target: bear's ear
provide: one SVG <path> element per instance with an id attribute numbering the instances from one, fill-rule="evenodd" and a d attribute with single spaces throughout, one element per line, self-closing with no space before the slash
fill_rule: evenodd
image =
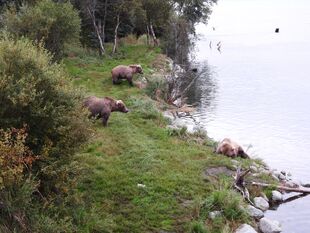
<path id="1" fill-rule="evenodd" d="M 116 104 L 119 106 L 123 105 L 123 101 L 122 100 L 118 100 L 117 99 Z"/>

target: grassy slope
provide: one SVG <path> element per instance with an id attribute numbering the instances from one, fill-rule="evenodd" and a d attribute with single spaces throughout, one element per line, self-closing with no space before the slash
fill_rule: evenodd
<path id="1" fill-rule="evenodd" d="M 152 101 L 142 91 L 134 87 L 129 87 L 127 83 L 117 86 L 112 85 L 110 71 L 113 67 L 119 64 L 141 63 L 147 75 L 150 71 L 152 62 L 159 53 L 159 50 L 149 49 L 144 46 L 125 46 L 116 59 L 107 59 L 103 62 L 94 56 L 76 54 L 67 58 L 64 62 L 68 70 L 73 75 L 75 85 L 83 87 L 89 95 L 110 96 L 123 100 L 131 110 L 129 114 L 115 113 L 111 114 L 108 128 L 102 127 L 101 122 L 97 120 L 93 125 L 95 135 L 91 143 L 78 155 L 80 163 L 91 171 L 80 186 L 80 191 L 86 196 L 89 207 L 82 214 L 87 215 L 88 221 L 82 224 L 80 232 L 157 232 L 161 230 L 179 232 L 189 232 L 191 227 L 197 232 L 205 232 L 204 222 L 206 213 L 202 210 L 201 202 L 212 195 L 216 190 L 230 188 L 222 184 L 212 185 L 203 180 L 202 172 L 207 167 L 223 164 L 231 165 L 226 157 L 216 157 L 212 152 L 213 148 L 206 143 L 197 143 L 193 140 L 185 140 L 175 136 L 169 136 L 166 126 L 166 120 L 156 110 Z M 235 216 L 218 219 L 218 223 L 212 223 L 208 229 L 213 232 L 220 232 L 234 225 L 233 219 L 246 218 L 238 212 Z M 147 188 L 139 188 L 136 184 L 144 184 Z M 236 203 L 240 200 L 236 197 Z M 193 224 L 197 219 L 198 223 Z"/>

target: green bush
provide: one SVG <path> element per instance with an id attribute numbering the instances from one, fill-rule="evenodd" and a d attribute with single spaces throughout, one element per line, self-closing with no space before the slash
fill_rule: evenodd
<path id="1" fill-rule="evenodd" d="M 51 0 L 41 0 L 33 6 L 23 5 L 18 12 L 13 8 L 7 10 L 4 15 L 4 24 L 7 31 L 8 31 L 17 37 L 25 36 L 37 43 L 43 43 L 46 49 L 47 49 L 54 55 L 55 59 L 61 58 L 64 48 L 64 44 L 76 41 L 78 41 L 79 37 L 81 21 L 77 12 L 69 2 L 63 3 L 56 3 Z"/>
<path id="2" fill-rule="evenodd" d="M 226 189 L 222 190 L 217 190 L 212 192 L 210 196 L 206 199 L 204 204 L 203 207 L 207 212 L 209 211 L 220 210 L 225 218 L 229 220 L 240 220 L 247 221 L 248 219 L 248 215 L 245 210 L 241 207 L 243 202 L 242 201 L 242 197 L 237 193 L 236 192 L 229 189 Z"/>
<path id="3" fill-rule="evenodd" d="M 44 182 L 50 186 L 55 186 L 53 183 L 60 179 L 62 174 L 57 174 L 57 169 L 61 169 L 61 164 L 65 164 L 69 162 L 71 156 L 88 137 L 88 122 L 85 110 L 82 109 L 82 100 L 81 91 L 74 89 L 67 74 L 61 65 L 57 64 L 51 62 L 51 56 L 41 47 L 36 47 L 27 39 L 16 40 L 11 39 L 6 35 L 2 35 L 0 42 L 0 122 L 1 128 L 6 129 L 13 127 L 16 128 L 21 128 L 26 124 L 28 133 L 26 144 L 34 154 L 40 157 L 34 164 L 34 169 L 45 176 Z"/>
<path id="4" fill-rule="evenodd" d="M 151 76 L 147 78 L 148 82 L 147 86 L 145 89 L 145 93 L 153 99 L 161 98 L 166 101 L 168 100 L 168 95 L 169 91 L 168 88 L 168 84 L 166 80 L 162 77 L 158 76 Z M 160 94 L 159 96 L 157 95 Z"/>
<path id="5" fill-rule="evenodd" d="M 130 106 L 133 110 L 133 113 L 138 114 L 140 115 L 138 116 L 144 119 L 153 119 L 151 120 L 157 119 L 164 120 L 163 116 L 162 115 L 158 110 L 153 101 L 151 101 L 147 99 L 135 99 L 133 98 L 129 100 Z"/>

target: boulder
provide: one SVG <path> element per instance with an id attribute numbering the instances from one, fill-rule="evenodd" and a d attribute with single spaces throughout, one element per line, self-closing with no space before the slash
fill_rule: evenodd
<path id="1" fill-rule="evenodd" d="M 267 211 L 265 210 L 269 209 L 269 203 L 262 197 L 255 197 L 254 200 L 255 207 L 256 207 L 264 211 Z"/>
<path id="2" fill-rule="evenodd" d="M 213 220 L 214 219 L 217 217 L 221 216 L 221 211 L 214 211 L 209 213 L 209 218 Z"/>
<path id="3" fill-rule="evenodd" d="M 255 166 L 254 165 L 250 166 L 250 168 L 251 172 L 256 173 L 258 172 L 258 168 Z"/>
<path id="4" fill-rule="evenodd" d="M 259 229 L 264 233 L 278 233 L 282 231 L 280 224 L 278 221 L 271 220 L 265 217 L 259 221 Z"/>
<path id="5" fill-rule="evenodd" d="M 249 205 L 247 207 L 247 209 L 246 209 L 250 216 L 256 218 L 254 219 L 259 219 L 263 217 L 264 217 L 264 215 L 263 211 L 260 210 L 260 209 L 253 207 L 255 206 Z"/>
<path id="6" fill-rule="evenodd" d="M 273 192 L 272 190 L 272 201 L 276 202 L 280 202 L 283 201 L 283 195 L 278 191 L 274 190 Z"/>
<path id="7" fill-rule="evenodd" d="M 257 233 L 257 231 L 251 226 L 247 224 L 243 224 L 238 228 L 237 229 L 235 233 Z"/>
<path id="8" fill-rule="evenodd" d="M 286 180 L 286 176 L 281 173 L 278 175 L 278 178 L 283 181 L 284 180 Z"/>

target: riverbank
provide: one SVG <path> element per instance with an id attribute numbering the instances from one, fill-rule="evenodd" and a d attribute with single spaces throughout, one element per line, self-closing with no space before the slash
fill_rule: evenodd
<path id="1" fill-rule="evenodd" d="M 172 130 L 168 126 L 169 122 L 158 109 L 158 103 L 147 96 L 144 90 L 136 87 L 129 87 L 126 82 L 117 86 L 112 86 L 110 70 L 118 64 L 141 64 L 148 79 L 155 73 L 164 71 L 161 65 L 158 69 L 158 62 L 166 64 L 159 49 L 149 48 L 143 45 L 126 45 L 112 58 L 101 59 L 94 54 L 78 49 L 70 51 L 64 63 L 72 77 L 75 85 L 84 89 L 87 95 L 108 96 L 123 100 L 131 111 L 129 114 L 113 113 L 109 121 L 109 127 L 103 128 L 100 121 L 94 122 L 93 127 L 94 135 L 90 143 L 76 157 L 81 166 L 87 168 L 87 172 L 79 184 L 79 193 L 85 200 L 87 206 L 80 214 L 88 217 L 88 222 L 80 223 L 81 227 L 80 232 L 150 232 L 232 232 L 240 225 L 244 223 L 255 225 L 254 219 L 250 217 L 246 209 L 246 204 L 239 193 L 233 190 L 232 186 L 233 180 L 232 173 L 211 175 L 207 172 L 214 168 L 223 167 L 235 172 L 237 165 L 245 169 L 253 165 L 259 170 L 265 166 L 258 160 L 246 160 L 240 159 L 232 160 L 224 156 L 213 154 L 214 142 L 208 139 L 204 132 L 189 133 L 183 128 Z M 261 172 L 256 176 L 250 176 L 256 180 L 260 181 L 275 182 L 269 174 Z M 209 218 L 209 213 L 220 210 L 221 214 L 212 219 Z M 259 196 L 261 190 L 249 190 Z"/>

